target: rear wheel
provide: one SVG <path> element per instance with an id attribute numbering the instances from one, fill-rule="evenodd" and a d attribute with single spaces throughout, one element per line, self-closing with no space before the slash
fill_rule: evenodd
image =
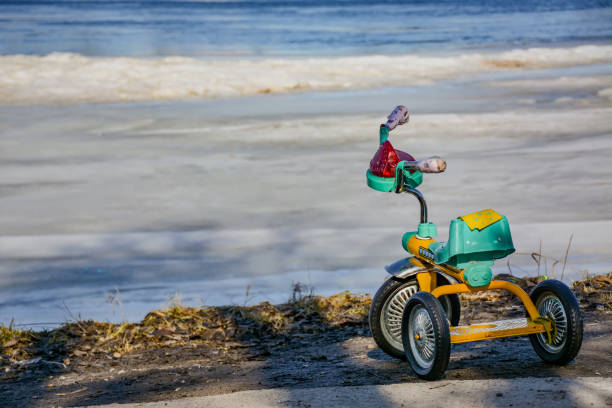
<path id="1" fill-rule="evenodd" d="M 401 328 L 403 312 L 405 306 L 411 296 L 420 290 L 415 276 L 404 280 L 394 277 L 389 278 L 376 293 L 372 302 L 369 315 L 369 323 L 373 338 L 379 347 L 386 353 L 395 358 L 406 359 L 401 336 Z M 440 303 L 452 327 L 458 325 L 460 317 L 460 301 L 456 294 L 440 296 Z"/>
<path id="2" fill-rule="evenodd" d="M 583 334 L 583 320 L 577 299 L 569 288 L 561 282 L 556 280 L 545 280 L 536 286 L 531 293 L 530 296 L 541 316 L 552 320 L 555 329 L 552 335 L 552 341 L 548 343 L 548 337 L 546 333 L 539 333 L 530 335 L 530 340 L 534 349 L 541 359 L 548 363 L 559 365 L 565 365 L 574 359 L 580 350 Z"/>
<path id="3" fill-rule="evenodd" d="M 406 356 L 414 372 L 421 378 L 428 380 L 436 380 L 442 377 L 448 365 L 450 356 L 450 333 L 449 326 L 440 303 L 434 296 L 426 292 L 418 292 L 410 298 L 404 310 L 402 322 L 402 339 Z"/>

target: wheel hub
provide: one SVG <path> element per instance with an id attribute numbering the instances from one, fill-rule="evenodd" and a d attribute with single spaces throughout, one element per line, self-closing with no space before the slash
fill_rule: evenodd
<path id="1" fill-rule="evenodd" d="M 546 338 L 541 332 L 538 337 L 543 347 L 550 352 L 558 352 L 565 344 L 567 329 L 567 317 L 561 303 L 558 298 L 553 295 L 548 295 L 539 300 L 537 307 L 540 315 L 551 322 L 552 329 L 550 335 L 546 334 Z"/>
<path id="2" fill-rule="evenodd" d="M 409 321 L 409 329 L 411 338 L 410 343 L 417 364 L 422 367 L 430 367 L 433 363 L 435 341 L 433 331 L 433 325 L 430 317 L 426 310 L 422 307 L 417 307 L 411 311 Z"/>

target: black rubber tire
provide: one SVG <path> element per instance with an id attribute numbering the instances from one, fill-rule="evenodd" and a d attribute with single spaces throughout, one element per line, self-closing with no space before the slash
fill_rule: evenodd
<path id="1" fill-rule="evenodd" d="M 402 321 L 402 339 L 407 359 L 410 363 L 411 367 L 418 377 L 427 380 L 438 380 L 443 376 L 449 362 L 451 346 L 449 325 L 441 305 L 437 298 L 426 292 L 418 292 L 410 298 L 404 310 Z M 424 311 L 428 316 L 431 323 L 432 356 L 430 365 L 425 366 L 420 364 L 416 349 L 417 339 L 412 339 L 410 318 L 413 311 L 417 314 Z M 411 339 L 415 346 L 411 348 Z"/>
<path id="2" fill-rule="evenodd" d="M 391 342 L 385 335 L 385 329 L 382 325 L 382 315 L 386 302 L 407 286 L 416 285 L 415 294 L 419 289 L 418 284 L 414 275 L 406 279 L 401 279 L 394 277 L 387 279 L 381 287 L 377 291 L 372 301 L 369 313 L 369 326 L 374 340 L 379 347 L 387 354 L 395 358 L 406 360 L 406 356 L 399 336 L 396 342 Z M 447 316 L 450 314 L 450 326 L 457 326 L 460 319 L 461 304 L 457 294 L 441 296 L 441 303 Z M 438 278 L 440 284 L 449 284 L 447 280 L 440 276 Z"/>
<path id="3" fill-rule="evenodd" d="M 458 294 L 451 294 L 449 295 L 444 295 L 439 298 L 439 300 L 447 317 L 450 326 L 458 326 L 460 321 L 461 313 L 461 303 Z M 450 312 L 450 319 L 449 316 L 449 310 Z"/>
<path id="4" fill-rule="evenodd" d="M 533 334 L 529 336 L 530 340 L 535 351 L 544 362 L 556 365 L 566 365 L 575 358 L 581 347 L 583 336 L 583 319 L 579 304 L 575 296 L 568 286 L 561 282 L 556 280 L 545 280 L 537 285 L 530 294 L 530 297 L 538 309 L 543 309 L 547 298 L 552 299 L 556 298 L 560 302 L 566 318 L 566 325 L 565 332 L 559 339 L 560 344 L 547 345 L 543 344 L 545 335 Z M 541 310 L 538 311 L 542 314 Z"/>

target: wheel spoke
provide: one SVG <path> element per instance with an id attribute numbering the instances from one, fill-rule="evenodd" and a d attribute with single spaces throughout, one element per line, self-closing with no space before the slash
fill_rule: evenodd
<path id="1" fill-rule="evenodd" d="M 383 309 L 380 315 L 381 323 L 383 334 L 391 344 L 400 349 L 403 348 L 401 336 L 401 328 L 403 312 L 407 302 L 412 295 L 417 292 L 417 286 L 415 282 L 412 282 L 404 286 L 403 286 L 389 298 L 387 302 L 383 305 Z"/>
<path id="2" fill-rule="evenodd" d="M 553 338 L 551 343 L 548 343 L 548 337 L 543 333 L 538 334 L 539 343 L 548 351 L 552 353 L 556 353 L 560 351 L 564 345 L 566 340 L 568 326 L 567 325 L 567 315 L 561 302 L 554 294 L 548 294 L 538 300 L 537 308 L 540 315 L 552 320 L 556 330 L 556 336 Z"/>
<path id="3" fill-rule="evenodd" d="M 412 354 L 420 367 L 427 367 L 432 365 L 435 354 L 435 338 L 433 324 L 427 310 L 423 306 L 418 306 L 411 311 L 409 325 L 410 344 L 412 350 Z"/>

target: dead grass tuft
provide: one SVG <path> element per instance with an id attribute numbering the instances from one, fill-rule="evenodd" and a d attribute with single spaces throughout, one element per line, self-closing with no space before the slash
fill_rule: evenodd
<path id="1" fill-rule="evenodd" d="M 600 275 L 574 282 L 572 286 L 572 289 L 576 295 L 582 307 L 598 310 L 612 310 L 612 271 L 607 275 Z"/>
<path id="2" fill-rule="evenodd" d="M 138 350 L 189 345 L 223 347 L 228 344 L 256 344 L 269 337 L 309 333 L 314 334 L 324 331 L 348 327 L 367 327 L 367 318 L 372 298 L 368 295 L 356 295 L 347 291 L 328 297 L 314 295 L 312 289 L 300 284 L 295 284 L 293 294 L 287 303 L 279 305 L 263 302 L 252 306 L 188 307 L 175 303 L 163 310 L 156 310 L 147 314 L 141 322 L 120 324 L 97 322 L 91 320 L 66 323 L 57 329 L 36 332 L 0 326 L 0 366 L 5 372 L 18 370 L 37 360 L 66 365 L 72 360 L 80 359 L 92 361 L 99 358 L 116 359 Z M 573 283 L 573 289 L 584 310 L 612 310 L 612 273 L 606 276 L 596 276 Z M 513 295 L 500 291 L 461 294 L 462 303 L 483 306 L 498 310 L 501 304 L 505 306 L 503 313 L 525 314 Z M 538 278 L 519 278 L 505 273 L 494 278 L 512 281 L 528 291 L 542 280 Z M 481 313 L 482 307 L 463 309 L 467 313 Z"/>
<path id="3" fill-rule="evenodd" d="M 306 332 L 315 333 L 333 328 L 353 325 L 366 326 L 368 309 L 372 299 L 368 295 L 360 296 L 345 292 L 329 297 L 323 297 L 304 292 L 305 287 L 301 285 L 288 303 L 275 306 L 266 301 L 253 306 L 200 307 L 185 307 L 176 302 L 166 309 L 151 311 L 140 323 L 106 323 L 91 321 L 78 321 L 67 323 L 56 329 L 37 332 L 0 326 L 0 343 L 2 347 L 1 367 L 24 365 L 24 361 L 40 357 L 46 360 L 58 360 L 69 364 L 71 359 L 119 358 L 136 350 L 187 345 L 218 345 L 225 342 L 239 342 L 250 343 L 263 337 L 280 335 L 296 332 Z"/>

